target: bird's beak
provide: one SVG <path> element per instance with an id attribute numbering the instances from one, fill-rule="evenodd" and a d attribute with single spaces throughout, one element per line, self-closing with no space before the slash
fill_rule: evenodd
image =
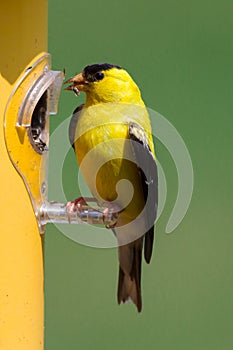
<path id="1" fill-rule="evenodd" d="M 85 91 L 88 84 L 88 83 L 85 79 L 83 75 L 83 73 L 81 73 L 71 78 L 64 82 L 64 84 L 73 83 L 64 89 L 74 91 L 75 94 L 78 95 L 80 94 L 80 91 Z"/>

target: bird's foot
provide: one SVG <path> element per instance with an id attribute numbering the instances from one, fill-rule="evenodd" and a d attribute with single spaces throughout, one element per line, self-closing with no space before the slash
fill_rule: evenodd
<path id="1" fill-rule="evenodd" d="M 68 215 L 68 218 L 69 224 L 71 220 L 70 219 L 73 214 L 78 211 L 81 212 L 83 207 L 84 206 L 88 206 L 87 202 L 96 202 L 96 200 L 95 198 L 85 197 L 79 197 L 73 201 L 67 202 L 66 206 L 66 210 Z"/>
<path id="2" fill-rule="evenodd" d="M 118 205 L 114 203 L 114 204 L 110 202 L 107 202 L 103 203 L 103 206 L 106 207 L 103 211 L 103 215 L 104 221 L 107 221 L 109 218 L 110 216 L 113 220 L 114 222 L 115 223 L 106 225 L 106 228 L 114 228 L 116 226 L 117 220 L 118 215 L 121 210 L 121 209 Z"/>

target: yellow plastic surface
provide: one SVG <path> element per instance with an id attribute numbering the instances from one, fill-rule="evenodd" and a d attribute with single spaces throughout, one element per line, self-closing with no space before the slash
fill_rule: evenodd
<path id="1" fill-rule="evenodd" d="M 11 2 L 7 1 L 1 3 L 0 19 L 1 37 L 5 37 L 2 42 L 0 62 L 0 94 L 1 98 L 0 105 L 0 209 L 1 213 L 0 218 L 0 349 L 7 350 L 43 350 L 43 308 L 43 260 L 42 243 L 31 201 L 23 181 L 10 160 L 6 147 L 3 130 L 3 121 L 6 104 L 17 80 L 27 67 L 31 60 L 41 52 L 47 50 L 47 1 L 22 0 Z M 8 136 L 13 143 L 16 136 L 14 129 Z M 28 156 L 25 151 L 25 161 Z M 17 118 L 17 114 L 11 118 Z"/>
<path id="2" fill-rule="evenodd" d="M 16 125 L 16 120 L 18 120 L 19 111 L 23 101 L 28 92 L 35 82 L 40 79 L 44 72 L 45 67 L 50 67 L 50 54 L 42 53 L 34 58 L 34 60 L 27 65 L 32 69 L 27 69 L 16 84 L 14 89 L 11 94 L 5 110 L 4 126 L 5 130 L 5 143 L 10 157 L 17 170 L 22 177 L 30 193 L 30 195 L 36 214 L 46 198 L 47 189 L 46 168 L 46 163 L 48 160 L 48 153 L 45 151 L 42 155 L 33 148 L 29 139 L 27 127 Z M 44 194 L 40 189 L 46 184 Z M 41 91 L 37 93 L 37 98 L 41 98 Z M 49 112 L 47 116 L 49 125 Z M 41 232 L 43 232 L 43 228 L 41 228 Z M 36 104 L 34 106 L 35 109 Z"/>

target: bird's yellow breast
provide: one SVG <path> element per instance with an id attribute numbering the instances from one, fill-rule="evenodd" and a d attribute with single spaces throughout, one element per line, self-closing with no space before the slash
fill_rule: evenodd
<path id="1" fill-rule="evenodd" d="M 147 137 L 149 146 L 152 152 L 154 153 L 154 148 L 151 133 L 151 129 L 149 117 L 145 106 L 129 104 L 127 103 L 102 103 L 86 108 L 84 107 L 78 118 L 75 134 L 75 151 L 79 165 L 88 152 L 92 151 L 92 159 L 95 155 L 105 159 L 121 158 L 124 157 L 125 145 L 125 140 L 129 138 L 129 127 L 130 123 L 136 123 L 143 129 Z M 116 138 L 118 142 L 113 142 Z"/>
<path id="2" fill-rule="evenodd" d="M 146 109 L 143 106 L 118 103 L 105 103 L 83 109 L 78 119 L 75 137 L 75 153 L 82 172 L 87 184 L 94 196 L 100 202 L 116 200 L 120 191 L 120 197 L 119 204 L 124 206 L 132 194 L 132 187 L 135 191 L 134 204 L 131 211 L 135 216 L 142 207 L 143 198 L 138 170 L 129 140 L 129 123 L 134 122 L 140 125 L 145 131 L 148 136 L 151 149 L 153 150 L 153 144 L 150 132 L 150 124 Z M 120 189 L 117 184 L 121 185 Z M 130 210 L 128 212 L 130 216 Z"/>

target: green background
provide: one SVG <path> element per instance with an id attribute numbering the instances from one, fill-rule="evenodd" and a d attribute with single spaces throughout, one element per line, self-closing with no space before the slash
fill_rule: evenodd
<path id="1" fill-rule="evenodd" d="M 177 129 L 187 145 L 193 162 L 195 183 L 192 201 L 188 212 L 181 224 L 171 235 L 165 235 L 165 227 L 176 198 L 177 188 L 177 174 L 172 160 L 164 146 L 157 142 L 157 153 L 166 175 L 168 186 L 168 195 L 165 209 L 157 225 L 156 248 L 152 263 L 148 266 L 143 263 L 143 314 L 138 314 L 132 304 L 118 306 L 116 300 L 117 276 L 118 272 L 117 253 L 115 249 L 95 249 L 80 245 L 68 239 L 52 225 L 48 227 L 45 239 L 46 345 L 45 350 L 104 349 L 133 349 L 226 350 L 233 348 L 233 259 L 232 255 L 233 237 L 230 220 L 232 216 L 232 132 L 233 128 L 232 115 L 232 67 L 233 58 L 232 35 L 232 1 L 181 0 L 109 1 L 75 1 L 49 0 L 49 51 L 52 55 L 53 69 L 66 69 L 67 78 L 81 71 L 84 66 L 91 63 L 106 62 L 118 64 L 126 68 L 139 85 L 147 105 L 165 116 Z M 70 151 L 65 162 L 63 172 L 63 185 L 68 198 L 73 199 L 79 195 L 75 176 L 77 169 L 74 153 Z M 84 95 L 77 99 L 73 94 L 62 91 L 58 115 L 51 118 L 52 131 L 84 100 Z M 67 130 L 64 130 L 64 139 L 67 139 Z M 55 178 L 57 174 L 50 174 L 50 179 Z"/>

